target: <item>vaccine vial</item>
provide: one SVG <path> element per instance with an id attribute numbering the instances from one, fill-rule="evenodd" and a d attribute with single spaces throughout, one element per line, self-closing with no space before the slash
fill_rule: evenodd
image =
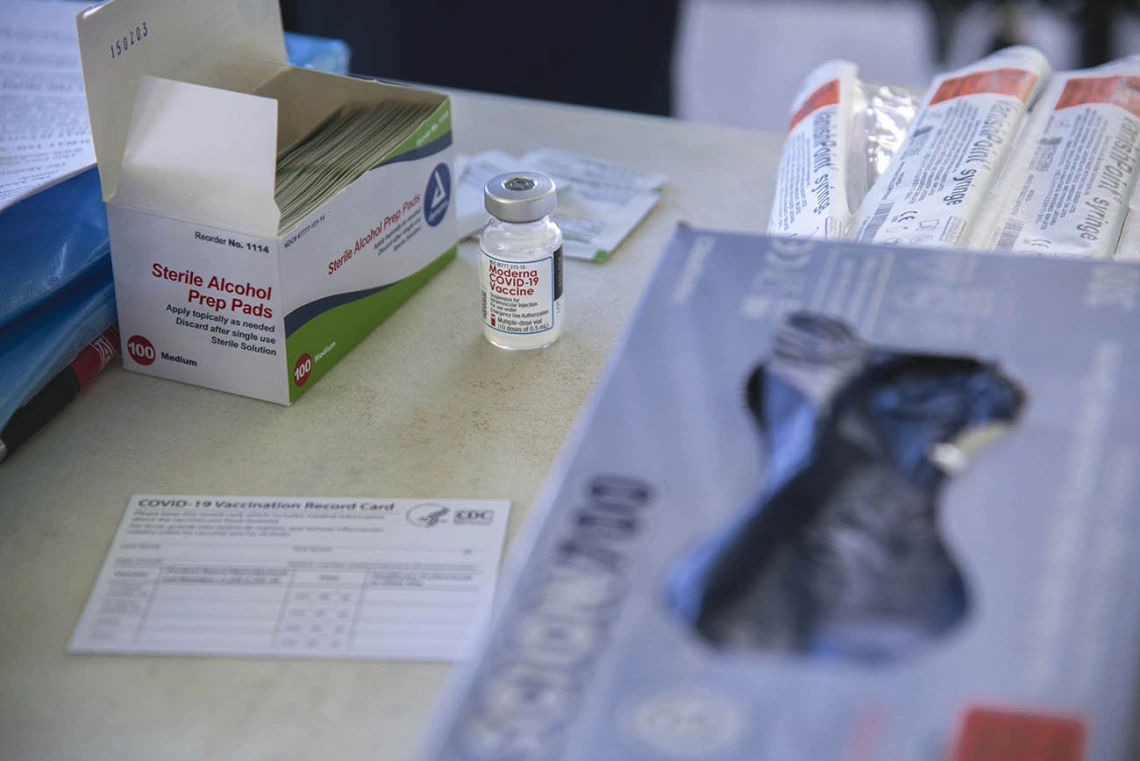
<path id="1" fill-rule="evenodd" d="M 483 329 L 487 341 L 503 349 L 520 350 L 546 348 L 559 337 L 563 328 L 562 233 L 550 217 L 556 206 L 555 184 L 549 176 L 536 172 L 512 172 L 493 177 L 484 188 L 485 209 L 493 216 L 482 229 L 480 237 L 480 265 Z"/>

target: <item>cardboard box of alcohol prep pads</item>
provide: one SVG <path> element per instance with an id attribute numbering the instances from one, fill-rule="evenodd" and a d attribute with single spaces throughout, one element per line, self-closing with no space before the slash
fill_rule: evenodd
<path id="1" fill-rule="evenodd" d="M 564 458 L 544 488 L 531 523 L 517 542 L 491 628 L 430 731 L 432 761 L 1013 761 L 1119 761 L 1139 758 L 1130 746 L 1138 708 L 1140 488 L 1140 269 L 1119 264 L 787 240 L 682 229 L 675 234 Z"/>
<path id="2" fill-rule="evenodd" d="M 287 404 L 306 389 L 455 255 L 456 225 L 451 195 L 451 105 L 445 95 L 288 66 L 277 0 L 114 0 L 80 14 L 77 21 L 92 131 L 107 210 L 125 367 L 136 371 Z M 289 229 L 279 229 L 280 215 L 274 197 L 278 151 L 297 143 L 344 106 L 370 106 L 381 102 L 421 104 L 430 107 L 430 116 L 378 164 Z"/>

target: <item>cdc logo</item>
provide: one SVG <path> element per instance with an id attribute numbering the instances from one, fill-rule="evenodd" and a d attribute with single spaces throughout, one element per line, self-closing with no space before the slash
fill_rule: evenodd
<path id="1" fill-rule="evenodd" d="M 457 510 L 455 514 L 455 524 L 470 524 L 487 525 L 492 523 L 493 517 L 493 511 L 489 510 Z"/>
<path id="2" fill-rule="evenodd" d="M 430 503 L 424 503 L 411 507 L 406 514 L 407 521 L 414 526 L 422 528 L 431 528 L 445 522 L 450 510 L 446 506 Z"/>

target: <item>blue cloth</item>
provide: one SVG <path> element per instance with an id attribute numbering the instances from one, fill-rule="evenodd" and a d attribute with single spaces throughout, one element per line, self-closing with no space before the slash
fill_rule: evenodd
<path id="1" fill-rule="evenodd" d="M 106 219 L 97 170 L 93 168 L 24 200 L 0 212 L 0 429 L 9 419 L 14 411 L 68 364 L 80 350 L 115 321 L 115 305 Z M 348 49 L 343 41 L 285 34 L 286 49 L 292 64 L 342 74 L 347 73 Z"/>
<path id="2" fill-rule="evenodd" d="M 285 33 L 285 45 L 288 59 L 294 65 L 317 70 L 346 75 L 349 69 L 349 46 L 341 40 Z"/>

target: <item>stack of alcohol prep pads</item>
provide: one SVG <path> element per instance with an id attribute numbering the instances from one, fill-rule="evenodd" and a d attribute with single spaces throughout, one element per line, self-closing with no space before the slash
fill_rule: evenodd
<path id="1" fill-rule="evenodd" d="M 372 106 L 345 106 L 304 139 L 283 151 L 277 161 L 275 200 L 281 212 L 280 232 L 286 231 L 378 163 L 412 133 L 433 110 L 430 105 L 385 102 Z"/>

